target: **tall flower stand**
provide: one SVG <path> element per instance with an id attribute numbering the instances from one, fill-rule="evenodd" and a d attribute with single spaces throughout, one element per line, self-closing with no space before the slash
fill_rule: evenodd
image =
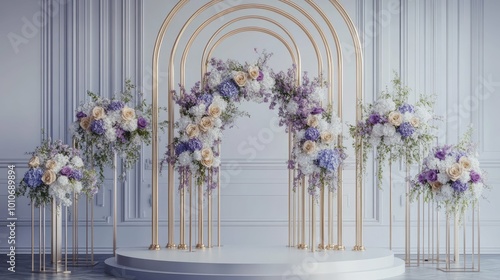
<path id="1" fill-rule="evenodd" d="M 50 206 L 42 205 L 38 207 L 35 207 L 34 201 L 31 201 L 31 260 L 32 264 L 31 268 L 32 272 L 47 273 L 71 273 L 68 269 L 68 211 L 67 207 L 53 201 Z M 51 262 L 47 264 L 46 259 L 47 255 L 46 246 L 47 237 L 46 210 L 49 206 L 51 211 L 50 228 L 50 232 L 51 240 L 50 244 Z M 36 267 L 36 261 L 38 258 L 38 270 Z M 38 238 L 38 248 L 36 248 L 36 241 Z"/>
<path id="2" fill-rule="evenodd" d="M 461 220 L 458 213 L 452 214 L 448 213 L 446 216 L 445 245 L 445 252 L 444 266 L 442 263 L 438 263 L 438 269 L 445 272 L 480 272 L 480 212 L 479 203 L 478 203 L 469 210 L 469 215 L 464 214 Z M 460 258 L 460 249 L 462 249 L 462 255 Z M 461 229 L 463 233 L 459 233 Z"/>

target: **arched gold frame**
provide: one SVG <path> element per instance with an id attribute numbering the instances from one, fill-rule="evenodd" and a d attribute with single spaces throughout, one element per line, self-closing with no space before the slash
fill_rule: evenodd
<path id="1" fill-rule="evenodd" d="M 149 250 L 160 250 L 158 231 L 159 227 L 158 210 L 158 182 L 159 172 L 158 157 L 159 153 L 158 144 L 158 100 L 159 96 L 158 71 L 161 46 L 167 29 L 175 16 L 190 0 L 180 0 L 172 9 L 163 22 L 157 36 L 154 47 L 152 65 L 153 69 L 152 88 L 152 105 L 153 109 L 152 120 L 153 125 L 152 132 L 152 160 L 153 164 L 152 171 L 152 240 Z M 361 104 L 363 97 L 363 65 L 361 44 L 354 23 L 338 0 L 330 0 L 330 2 L 337 10 L 342 17 L 349 30 L 355 48 L 356 60 L 356 120 L 360 120 L 362 113 Z M 362 167 L 362 147 L 356 151 L 356 238 L 353 250 L 360 251 L 364 250 L 363 241 L 363 214 Z M 342 120 L 343 82 L 342 52 L 340 42 L 336 31 L 326 15 L 313 0 L 305 0 L 320 15 L 327 25 L 334 39 L 337 56 L 338 115 Z M 223 1 L 221 0 L 213 0 L 203 5 L 188 18 L 179 32 L 175 40 L 170 54 L 169 65 L 168 92 L 174 89 L 174 57 L 179 41 L 187 27 L 194 19 L 209 8 Z M 174 237 L 174 177 L 173 166 L 169 164 L 168 169 L 168 239 L 167 248 L 175 248 Z M 280 0 L 301 13 L 313 24 L 319 33 L 324 44 L 327 53 L 328 81 L 333 82 L 334 77 L 330 47 L 322 30 L 312 16 L 300 6 L 290 1 Z M 244 9 L 266 9 L 286 17 L 292 20 L 290 14 L 272 6 L 260 4 L 242 4 L 227 8 L 212 17 L 217 17 Z M 342 235 L 342 173 L 340 169 L 339 174 L 337 213 L 337 243 L 332 249 L 343 250 Z M 174 105 L 171 94 L 168 94 L 168 142 L 173 143 L 174 127 Z M 225 38 L 243 31 L 259 31 L 274 35 L 270 30 L 250 28 L 243 28 L 238 32 L 224 34 Z M 214 36 L 205 48 L 202 64 L 202 74 L 206 71 L 207 61 L 211 51 L 205 56 L 207 48 Z M 291 197 L 289 188 L 289 246 L 292 233 L 290 225 L 290 209 Z M 329 193 L 328 200 L 328 213 L 331 213 L 333 196 Z M 329 103 L 332 104 L 333 94 L 333 87 L 329 87 Z M 329 227 L 328 237 L 330 242 L 328 246 L 332 245 L 333 233 Z M 319 55 L 318 60 L 319 74 L 323 64 Z M 300 66 L 300 51 L 296 48 L 298 61 L 297 65 Z M 315 43 L 309 32 L 302 28 L 311 41 Z M 184 68 L 181 67 L 181 81 L 184 81 Z M 184 51 L 182 59 L 184 63 L 188 53 Z M 328 218 L 329 225 L 333 223 L 330 214 Z M 204 22 L 202 26 L 210 24 L 209 20 Z M 304 27 L 300 22 L 294 21 L 297 25 Z M 339 144 L 342 144 L 342 138 L 339 136 Z M 291 56 L 290 46 L 286 44 Z M 360 139 L 356 139 L 357 144 L 360 144 Z M 259 19 L 259 16 L 253 16 L 254 19 Z M 220 215 L 219 217 L 219 233 L 220 231 Z M 232 21 L 243 20 L 239 18 Z M 321 54 L 315 49 L 317 55 Z M 190 39 L 196 37 L 196 33 Z M 293 175 L 289 172 L 289 178 Z M 221 26 L 220 31 L 225 28 Z M 262 17 L 260 19 L 268 21 Z"/>

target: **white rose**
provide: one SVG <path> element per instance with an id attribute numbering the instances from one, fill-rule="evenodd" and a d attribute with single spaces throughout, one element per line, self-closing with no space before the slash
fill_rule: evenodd
<path id="1" fill-rule="evenodd" d="M 193 138 L 197 137 L 199 134 L 199 129 L 197 125 L 193 124 L 189 124 L 186 128 L 185 131 L 187 135 L 190 139 Z"/>
<path id="2" fill-rule="evenodd" d="M 311 141 L 312 140 L 306 140 L 302 146 L 302 150 L 307 154 L 311 154 L 315 152 L 316 146 L 315 142 Z"/>
<path id="3" fill-rule="evenodd" d="M 97 106 L 92 109 L 92 116 L 95 120 L 99 120 L 104 118 L 105 116 L 105 112 L 104 108 L 100 107 L 101 106 Z"/>
<path id="4" fill-rule="evenodd" d="M 324 143 L 330 143 L 332 142 L 334 137 L 332 133 L 328 131 L 323 131 L 322 133 L 321 131 L 320 138 L 321 136 L 321 141 Z"/>
<path id="5" fill-rule="evenodd" d="M 416 128 L 419 127 L 420 123 L 420 122 L 419 118 L 415 117 L 412 117 L 409 122 L 410 122 L 411 125 Z"/>
<path id="6" fill-rule="evenodd" d="M 463 168 L 464 169 L 468 171 L 471 170 L 471 166 L 472 166 L 471 162 L 468 157 L 463 156 L 461 158 L 460 156 L 459 163 Z"/>
<path id="7" fill-rule="evenodd" d="M 29 161 L 28 166 L 32 168 L 36 168 L 40 165 L 40 161 L 38 157 L 37 156 L 33 156 Z"/>
<path id="8" fill-rule="evenodd" d="M 217 104 L 211 104 L 208 109 L 208 114 L 212 117 L 216 118 L 220 117 L 220 116 L 222 112 L 220 108 Z"/>
<path id="9" fill-rule="evenodd" d="M 233 80 L 241 87 L 245 86 L 245 85 L 247 81 L 247 74 L 244 72 L 240 71 L 237 71 L 233 72 Z"/>
<path id="10" fill-rule="evenodd" d="M 401 113 L 397 111 L 393 111 L 389 114 L 388 119 L 389 123 L 394 124 L 392 125 L 397 126 L 401 125 L 402 121 L 403 121 L 403 117 Z"/>
<path id="11" fill-rule="evenodd" d="M 309 115 L 307 119 L 307 124 L 308 126 L 316 128 L 318 126 L 319 122 L 318 118 L 314 115 Z"/>
<path id="12" fill-rule="evenodd" d="M 213 118 L 209 117 L 203 117 L 200 122 L 199 127 L 201 131 L 206 132 L 212 128 L 213 128 L 214 124 Z"/>
<path id="13" fill-rule="evenodd" d="M 56 173 L 51 170 L 46 170 L 43 175 L 42 178 L 42 182 L 48 185 L 52 184 L 56 179 Z"/>
<path id="14" fill-rule="evenodd" d="M 456 181 L 457 179 L 461 177 L 463 171 L 463 167 L 459 163 L 455 163 L 447 169 L 446 172 L 449 177 L 452 181 Z"/>
<path id="15" fill-rule="evenodd" d="M 248 74 L 252 80 L 253 78 L 254 80 L 258 78 L 260 71 L 260 69 L 256 66 L 250 66 L 248 69 Z"/>
<path id="16" fill-rule="evenodd" d="M 136 118 L 135 110 L 133 108 L 125 107 L 122 109 L 121 116 L 122 120 L 127 121 L 131 121 Z"/>

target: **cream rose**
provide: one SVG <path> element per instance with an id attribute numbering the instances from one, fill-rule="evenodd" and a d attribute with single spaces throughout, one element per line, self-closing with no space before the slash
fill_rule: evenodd
<path id="1" fill-rule="evenodd" d="M 45 167 L 49 170 L 54 170 L 57 166 L 57 165 L 56 161 L 52 160 L 47 160 L 45 164 Z"/>
<path id="2" fill-rule="evenodd" d="M 260 71 L 259 73 L 260 69 L 256 66 L 250 66 L 248 69 L 248 74 L 250 77 L 250 78 L 254 80 L 258 78 Z"/>
<path id="3" fill-rule="evenodd" d="M 201 131 L 206 132 L 214 126 L 214 122 L 213 118 L 209 117 L 203 117 L 200 122 L 199 127 Z"/>
<path id="4" fill-rule="evenodd" d="M 33 156 L 29 161 L 28 166 L 31 168 L 36 168 L 40 165 L 40 161 L 38 157 L 37 156 Z"/>
<path id="5" fill-rule="evenodd" d="M 201 151 L 201 155 L 202 159 L 212 159 L 213 157 L 213 153 L 211 149 L 211 148 L 206 147 L 208 148 L 203 148 Z"/>
<path id="6" fill-rule="evenodd" d="M 388 119 L 389 123 L 390 123 L 395 126 L 397 126 L 401 125 L 402 121 L 403 121 L 403 117 L 401 113 L 397 111 L 394 111 L 389 114 Z"/>
<path id="7" fill-rule="evenodd" d="M 470 170 L 472 165 L 470 159 L 466 158 L 468 157 L 462 156 L 461 158 L 460 156 L 459 163 L 462 167 L 464 169 L 467 171 L 469 171 Z"/>
<path id="8" fill-rule="evenodd" d="M 314 115 L 309 115 L 307 119 L 307 124 L 308 126 L 316 128 L 318 126 L 319 122 L 318 118 Z"/>
<path id="9" fill-rule="evenodd" d="M 84 129 L 84 130 L 88 130 L 90 126 L 91 122 L 91 118 L 89 117 L 84 117 L 80 119 L 80 127 Z"/>
<path id="10" fill-rule="evenodd" d="M 305 141 L 302 147 L 303 151 L 307 154 L 310 154 L 314 152 L 316 148 L 315 142 L 311 141 L 312 140 L 308 140 L 306 141 Z"/>
<path id="11" fill-rule="evenodd" d="M 443 184 L 441 182 L 437 181 L 433 182 L 430 183 L 430 184 L 432 188 L 433 191 L 437 191 L 441 188 Z"/>
<path id="12" fill-rule="evenodd" d="M 409 122 L 410 122 L 411 125 L 416 128 L 419 127 L 420 123 L 420 122 L 419 118 L 415 117 L 412 117 Z"/>
<path id="13" fill-rule="evenodd" d="M 100 107 L 101 106 L 97 106 L 92 109 L 92 116 L 95 120 L 99 120 L 104 118 L 105 116 L 105 112 L 104 108 Z"/>
<path id="14" fill-rule="evenodd" d="M 52 184 L 56 179 L 56 173 L 51 170 L 46 170 L 43 175 L 42 178 L 42 182 L 48 185 Z"/>
<path id="15" fill-rule="evenodd" d="M 214 161 L 214 159 L 212 158 L 202 158 L 201 162 L 203 166 L 207 167 L 211 167 L 213 165 Z"/>
<path id="16" fill-rule="evenodd" d="M 233 73 L 233 78 L 236 83 L 241 87 L 245 86 L 245 85 L 247 81 L 247 75 L 246 73 L 241 71 L 238 71 Z"/>
<path id="17" fill-rule="evenodd" d="M 125 107 L 122 109 L 121 116 L 124 121 L 130 121 L 136 118 L 135 110 L 133 108 Z"/>
<path id="18" fill-rule="evenodd" d="M 217 105 L 212 103 L 209 107 L 208 110 L 208 114 L 212 117 L 216 118 L 220 117 L 220 116 L 222 112 L 221 108 Z"/>
<path id="19" fill-rule="evenodd" d="M 193 124 L 188 124 L 185 130 L 186 133 L 189 138 L 193 138 L 198 136 L 199 134 L 199 129 L 197 125 Z"/>
<path id="20" fill-rule="evenodd" d="M 457 163 L 454 163 L 453 165 L 446 170 L 447 175 L 449 176 L 452 181 L 455 181 L 460 178 L 463 172 L 463 168 L 461 164 Z"/>
<path id="21" fill-rule="evenodd" d="M 332 133 L 328 131 L 323 131 L 325 132 L 321 132 L 320 137 L 321 137 L 321 141 L 324 143 L 330 143 L 332 142 L 334 137 Z"/>

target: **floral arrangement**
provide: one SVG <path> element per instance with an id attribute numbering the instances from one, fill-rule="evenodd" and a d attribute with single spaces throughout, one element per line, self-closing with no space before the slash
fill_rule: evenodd
<path id="1" fill-rule="evenodd" d="M 162 164 L 167 162 L 175 165 L 179 173 L 187 171 L 194 173 L 198 184 L 206 181 L 206 175 L 209 170 L 216 171 L 220 164 L 219 154 L 214 148 L 221 142 L 222 132 L 225 128 L 231 127 L 237 118 L 246 114 L 237 108 L 236 103 L 245 100 L 252 100 L 258 102 L 267 102 L 271 96 L 274 83 L 266 63 L 271 55 L 264 52 L 255 63 L 248 63 L 242 64 L 233 60 L 224 61 L 212 58 L 210 62 L 211 70 L 204 77 L 203 82 L 198 82 L 188 93 L 182 86 L 179 92 L 172 92 L 175 101 L 180 107 L 180 119 L 175 123 L 175 127 L 179 130 L 179 134 L 169 146 Z M 183 181 L 181 188 L 188 183 Z M 215 184 L 209 187 L 214 188 Z"/>
<path id="2" fill-rule="evenodd" d="M 349 127 L 351 136 L 361 140 L 355 142 L 355 148 L 359 149 L 361 144 L 363 148 L 363 167 L 366 167 L 367 155 L 372 149 L 376 150 L 378 186 L 381 187 L 383 170 L 383 165 L 386 160 L 390 162 L 398 160 L 404 160 L 409 165 L 421 161 L 422 156 L 430 146 L 434 138 L 434 128 L 429 121 L 436 118 L 432 112 L 432 108 L 435 102 L 428 96 L 421 95 L 417 103 L 413 105 L 408 102 L 409 88 L 402 85 L 398 75 L 393 79 L 394 92 L 382 92 L 374 103 L 363 107 L 363 118 L 357 125 Z"/>
<path id="3" fill-rule="evenodd" d="M 101 97 L 91 92 L 87 93 L 91 98 L 90 102 L 82 104 L 77 108 L 76 119 L 71 128 L 78 143 L 82 144 L 86 147 L 87 155 L 94 165 L 99 169 L 100 179 L 101 184 L 104 178 L 103 172 L 104 166 L 112 166 L 115 151 L 122 158 L 125 164 L 125 168 L 130 168 L 139 158 L 141 143 L 151 144 L 151 107 L 146 105 L 145 100 L 142 100 L 140 94 L 138 94 L 137 106 L 129 105 L 135 98 L 131 91 L 134 87 L 128 79 L 125 84 L 125 91 L 121 93 L 119 97 L 116 96 L 110 99 Z"/>
<path id="4" fill-rule="evenodd" d="M 50 203 L 53 199 L 65 206 L 71 206 L 73 194 L 85 193 L 89 195 L 94 195 L 97 191 L 95 184 L 96 180 L 96 176 L 95 172 L 84 167 L 84 163 L 79 155 L 80 151 L 63 144 L 59 141 L 44 140 L 42 145 L 36 148 L 28 164 L 29 168 L 22 179 L 16 192 L 19 197 L 25 195 L 31 199 L 37 207 Z"/>
<path id="5" fill-rule="evenodd" d="M 337 172 L 346 155 L 341 147 L 336 146 L 336 138 L 342 133 L 342 126 L 340 120 L 334 113 L 331 107 L 324 108 L 321 104 L 326 103 L 325 94 L 326 85 L 317 78 L 310 80 L 305 72 L 303 75 L 301 84 L 297 84 L 296 73 L 296 68 L 292 67 L 286 72 L 280 72 L 274 75 L 275 83 L 274 93 L 270 106 L 271 110 L 278 105 L 278 113 L 280 117 L 280 125 L 286 125 L 289 133 L 293 133 L 294 145 L 292 149 L 292 157 L 288 165 L 290 169 L 297 169 L 297 173 L 294 179 L 294 188 L 296 188 L 303 177 L 308 177 L 309 187 L 309 193 L 314 194 L 317 188 L 326 187 L 333 191 Z"/>
<path id="6" fill-rule="evenodd" d="M 484 180 L 484 173 L 480 168 L 475 147 L 470 140 L 472 131 L 470 128 L 459 144 L 454 146 L 450 145 L 439 146 L 432 149 L 429 154 L 424 160 L 421 170 L 411 182 L 411 189 L 410 196 L 413 202 L 422 193 L 426 202 L 433 200 L 437 202 L 440 207 L 444 206 L 448 213 L 459 213 L 463 214 L 470 205 L 474 205 L 481 196 L 485 187 Z"/>

